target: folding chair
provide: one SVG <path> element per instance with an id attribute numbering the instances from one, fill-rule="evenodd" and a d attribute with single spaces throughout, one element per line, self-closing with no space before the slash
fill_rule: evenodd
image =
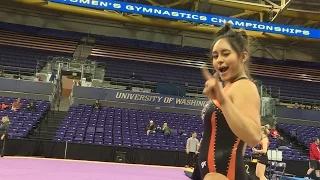
<path id="1" fill-rule="evenodd" d="M 285 174 L 286 164 L 285 162 L 278 162 L 277 164 L 276 162 L 276 167 L 274 173 L 274 174 L 276 178 L 276 180 L 280 180 L 283 175 Z"/>
<path id="2" fill-rule="evenodd" d="M 275 173 L 275 171 L 277 166 L 277 162 L 275 161 L 269 161 L 269 165 L 267 169 L 266 170 L 266 176 L 269 180 L 273 179 L 272 178 Z"/>

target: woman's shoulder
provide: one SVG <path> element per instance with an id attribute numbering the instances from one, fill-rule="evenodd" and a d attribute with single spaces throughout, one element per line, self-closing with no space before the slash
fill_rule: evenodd
<path id="1" fill-rule="evenodd" d="M 227 92 L 227 94 L 232 95 L 241 95 L 239 94 L 246 96 L 255 97 L 253 96 L 259 97 L 259 94 L 257 86 L 250 80 L 246 79 L 242 80 L 240 80 L 232 84 L 232 85 Z"/>

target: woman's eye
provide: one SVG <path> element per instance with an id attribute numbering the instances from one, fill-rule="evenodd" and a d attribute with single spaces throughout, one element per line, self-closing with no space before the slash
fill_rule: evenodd
<path id="1" fill-rule="evenodd" d="M 223 56 L 225 56 L 225 57 L 229 55 L 231 53 L 224 53 Z"/>

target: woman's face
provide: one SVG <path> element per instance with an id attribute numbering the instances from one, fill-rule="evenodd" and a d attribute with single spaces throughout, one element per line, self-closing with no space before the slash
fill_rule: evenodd
<path id="1" fill-rule="evenodd" d="M 7 117 L 3 116 L 5 117 L 2 117 L 1 121 L 3 122 L 1 123 L 5 123 L 7 119 Z"/>
<path id="2" fill-rule="evenodd" d="M 226 82 L 228 82 L 233 81 L 242 76 L 245 75 L 244 66 L 244 64 L 247 58 L 247 53 L 243 53 L 243 57 L 239 57 L 239 56 L 236 51 L 233 50 L 227 39 L 221 39 L 217 41 L 213 47 L 212 52 L 212 57 L 213 65 L 215 69 L 219 74 L 222 80 Z"/>

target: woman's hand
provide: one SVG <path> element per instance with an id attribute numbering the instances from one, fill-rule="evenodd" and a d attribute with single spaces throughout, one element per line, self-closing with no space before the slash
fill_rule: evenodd
<path id="1" fill-rule="evenodd" d="M 225 96 L 224 92 L 223 91 L 222 85 L 221 85 L 219 80 L 219 76 L 217 72 L 213 75 L 209 72 L 207 68 L 203 67 L 201 69 L 203 76 L 206 81 L 205 83 L 205 87 L 203 91 L 203 94 L 207 95 L 211 100 L 216 100 L 221 104 L 223 104 Z"/>
<path id="2" fill-rule="evenodd" d="M 257 149 L 253 147 L 252 150 L 255 154 L 257 151 Z"/>

